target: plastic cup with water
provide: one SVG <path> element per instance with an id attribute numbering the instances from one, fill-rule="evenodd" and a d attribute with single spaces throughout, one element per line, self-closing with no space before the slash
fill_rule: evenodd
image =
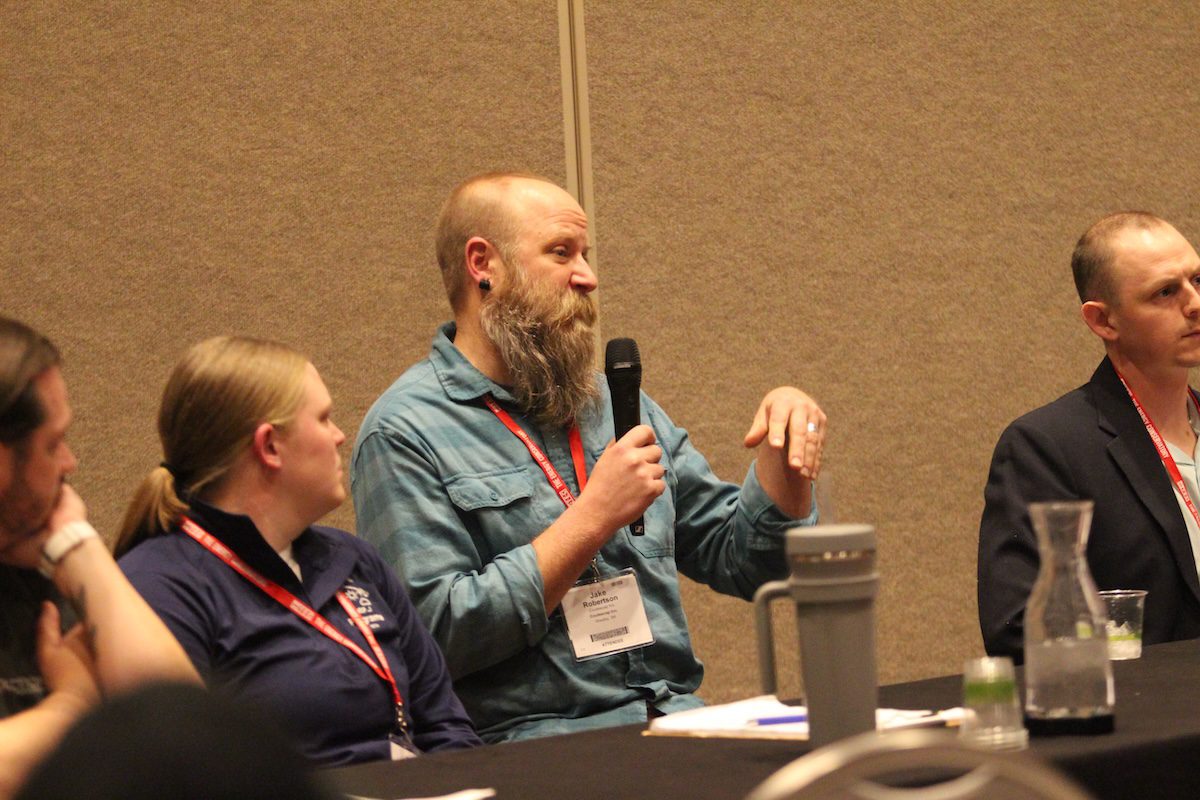
<path id="1" fill-rule="evenodd" d="M 978 747 L 999 750 L 1023 749 L 1028 746 L 1028 733 L 1023 721 L 1022 707 L 1019 699 L 1012 660 L 1007 657 L 972 658 L 965 662 L 963 675 L 964 715 L 959 732 L 960 740 Z"/>
<path id="2" fill-rule="evenodd" d="M 1127 660 L 1140 658 L 1142 647 L 1144 604 L 1147 593 L 1145 590 L 1108 590 L 1099 593 L 1105 603 L 1108 617 L 1107 630 L 1107 645 L 1110 660 Z"/>

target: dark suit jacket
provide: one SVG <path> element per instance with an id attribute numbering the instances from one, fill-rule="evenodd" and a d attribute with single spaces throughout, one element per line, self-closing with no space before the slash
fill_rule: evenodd
<path id="1" fill-rule="evenodd" d="M 979 618 L 985 647 L 990 655 L 1012 655 L 1018 664 L 1022 660 L 1024 607 L 1039 569 L 1037 544 L 1026 506 L 1032 501 L 1092 498 L 1096 505 L 1086 552 L 1090 569 L 1099 589 L 1146 589 L 1144 640 L 1146 644 L 1200 637 L 1200 582 L 1185 522 L 1168 476 L 1140 417 L 1107 357 L 1087 384 L 1016 420 L 1002 434 L 995 450 L 985 491 L 985 506 L 981 521 L 977 570 Z"/>

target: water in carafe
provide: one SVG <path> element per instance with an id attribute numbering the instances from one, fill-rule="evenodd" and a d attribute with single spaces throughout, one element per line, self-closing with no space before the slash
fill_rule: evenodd
<path id="1" fill-rule="evenodd" d="M 1107 651 L 1106 612 L 1087 565 L 1085 553 L 1093 506 L 1091 500 L 1030 504 L 1030 516 L 1038 537 L 1040 570 L 1026 607 L 1024 627 L 1025 642 L 1026 722 L 1031 734 L 1082 733 L 1101 733 L 1113 730 L 1114 684 Z"/>

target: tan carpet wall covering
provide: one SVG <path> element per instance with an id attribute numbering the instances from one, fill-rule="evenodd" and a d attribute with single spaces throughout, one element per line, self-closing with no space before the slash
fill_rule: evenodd
<path id="1" fill-rule="evenodd" d="M 975 537 L 987 464 L 998 432 L 1013 417 L 1085 381 L 1101 351 L 1079 321 L 1067 264 L 1074 238 L 1104 211 L 1139 206 L 1170 218 L 1195 242 L 1200 231 L 1198 7 L 1193 4 L 669 3 L 607 0 L 585 4 L 603 336 L 633 336 L 641 343 L 648 390 L 690 433 L 721 475 L 740 481 L 751 459 L 740 440 L 764 391 L 791 382 L 816 395 L 832 419 L 826 473 L 837 518 L 878 525 L 883 586 L 878 602 L 880 678 L 888 682 L 954 671 L 981 649 L 975 615 Z M 3 149 L 0 226 L 0 309 L 47 331 L 63 349 L 77 418 L 71 440 L 82 462 L 76 480 L 100 529 L 113 531 L 135 484 L 160 458 L 152 420 L 167 371 L 187 344 L 211 334 L 236 332 L 284 339 L 309 353 L 335 395 L 337 419 L 352 439 L 366 407 L 405 366 L 421 357 L 446 307 L 432 254 L 431 225 L 446 191 L 463 176 L 489 168 L 523 168 L 565 179 L 557 10 L 551 2 L 491 1 L 466 3 L 143 3 L 121 11 L 78 2 L 0 6 L 0 139 Z M 757 691 L 750 606 L 685 586 L 695 645 L 709 667 L 703 696 L 718 701 Z M 353 527 L 349 503 L 332 522 Z"/>

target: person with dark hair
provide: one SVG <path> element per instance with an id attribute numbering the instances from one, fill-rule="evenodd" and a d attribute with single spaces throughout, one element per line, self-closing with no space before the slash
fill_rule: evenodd
<path id="1" fill-rule="evenodd" d="M 1108 215 L 1085 232 L 1074 249 L 1072 268 L 1084 323 L 1104 344 L 1106 355 L 1087 384 L 1016 420 L 1002 434 L 996 446 L 985 490 L 978 549 L 978 613 L 987 652 L 1023 660 L 1024 608 L 1039 568 L 1037 543 L 1028 512 L 1029 502 L 1087 498 L 1095 504 L 1086 558 L 1100 589 L 1146 589 L 1143 641 L 1147 644 L 1200 637 L 1200 513 L 1200 399 L 1188 385 L 1188 370 L 1200 365 L 1200 256 L 1173 226 L 1150 213 L 1133 211 Z"/>
<path id="2" fill-rule="evenodd" d="M 79 722 L 32 775 L 15 800 L 61 800 L 68 797 L 101 800 L 334 800 L 338 796 L 291 746 L 283 732 L 258 710 L 218 693 L 181 685 L 151 685 L 102 704 Z"/>
<path id="3" fill-rule="evenodd" d="M 346 437 L 332 420 L 332 400 L 315 367 L 296 351 L 274 341 L 218 336 L 191 347 L 172 372 L 164 391 L 157 424 L 165 459 L 145 477 L 129 509 L 116 544 L 121 568 L 177 637 L 208 684 L 267 709 L 310 761 L 330 765 L 403 757 L 425 752 L 470 747 L 481 743 L 451 686 L 444 660 L 400 585 L 373 547 L 349 533 L 314 524 L 345 501 L 346 491 L 339 449 Z"/>
<path id="4" fill-rule="evenodd" d="M 595 369 L 596 275 L 588 264 L 588 217 L 567 191 L 533 175 L 500 173 L 477 176 L 456 187 L 444 206 L 437 228 L 437 256 L 454 319 L 436 332 L 430 356 L 400 377 L 374 405 L 360 429 L 352 461 L 352 487 L 359 527 L 397 571 L 444 651 L 459 694 L 486 740 L 499 741 L 643 721 L 649 716 L 696 707 L 703 668 L 692 649 L 680 598 L 679 572 L 729 595 L 748 599 L 763 582 L 785 575 L 785 531 L 817 520 L 812 493 L 824 443 L 826 416 L 814 400 L 795 387 L 778 387 L 764 397 L 742 442 L 759 456 L 741 486 L 719 480 L 682 430 L 645 393 L 640 394 L 641 423 L 615 442 L 610 396 Z"/>
<path id="5" fill-rule="evenodd" d="M 9 797 L 35 762 L 53 747 L 74 721 L 105 693 L 115 693 L 151 680 L 197 681 L 197 676 L 180 646 L 124 578 L 103 542 L 87 521 L 86 507 L 65 480 L 77 464 L 65 437 L 72 418 L 57 350 L 46 338 L 16 320 L 0 317 L 0 718 L 0 797 Z M 64 635 L 61 618 L 79 619 Z"/>

